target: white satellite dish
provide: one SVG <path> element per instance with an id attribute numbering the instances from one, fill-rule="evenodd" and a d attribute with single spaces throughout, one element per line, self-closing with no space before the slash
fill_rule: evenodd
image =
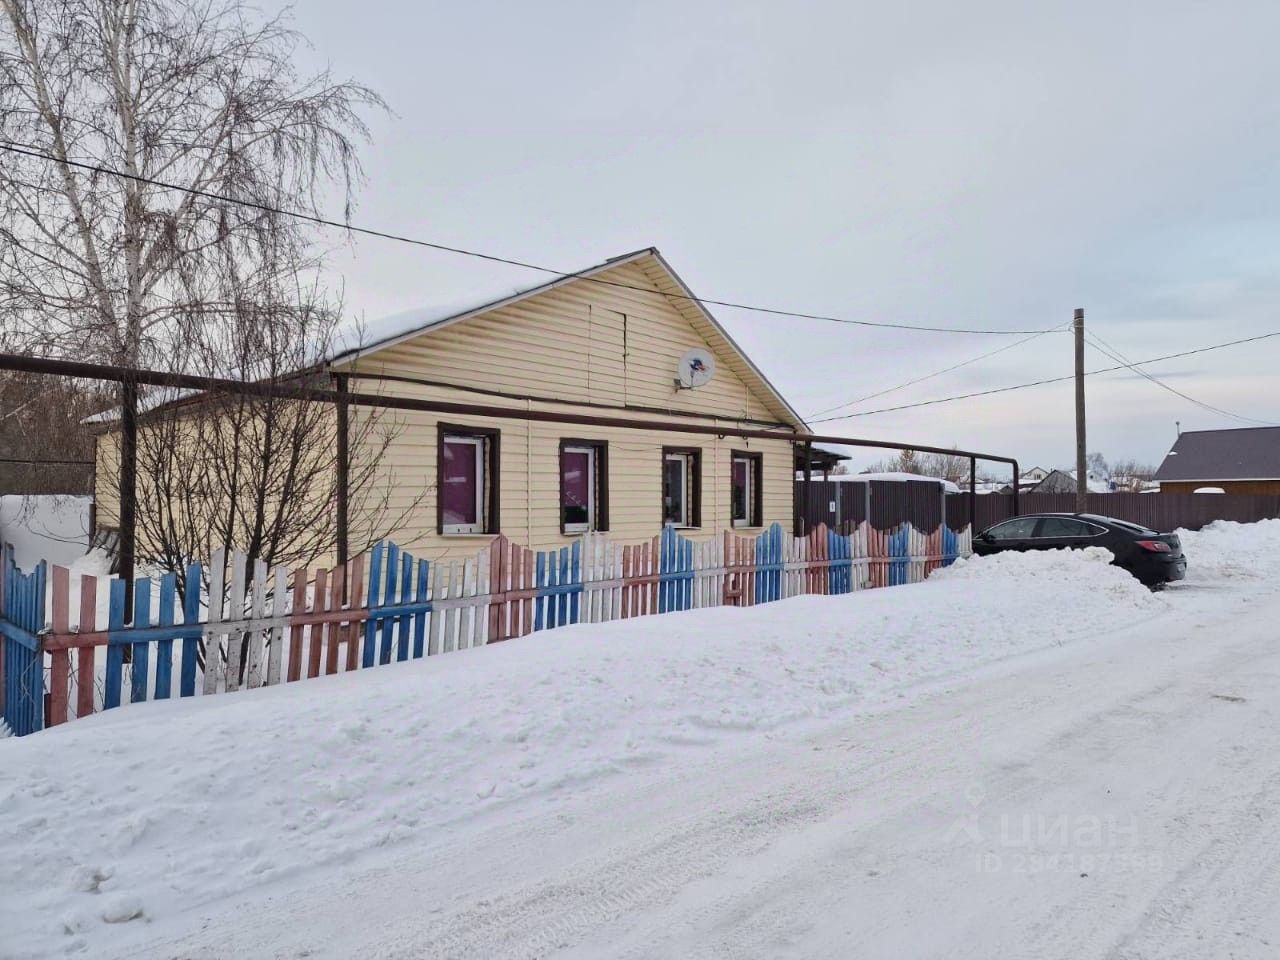
<path id="1" fill-rule="evenodd" d="M 707 384 L 714 377 L 716 366 L 714 356 L 706 348 L 694 348 L 687 351 L 680 359 L 677 366 L 676 379 L 677 388 L 692 389 Z"/>

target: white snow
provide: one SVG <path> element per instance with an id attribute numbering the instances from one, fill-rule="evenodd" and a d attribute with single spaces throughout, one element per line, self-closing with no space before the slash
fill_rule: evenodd
<path id="1" fill-rule="evenodd" d="M 88 549 L 90 498 L 74 496 L 38 496 L 0 495 L 0 540 L 14 546 L 15 559 L 19 566 L 28 570 L 41 559 L 63 566 L 77 565 Z M 85 568 L 83 573 L 98 572 Z"/>
<path id="2" fill-rule="evenodd" d="M 1046 873 L 1032 896 L 1027 875 L 975 879 L 968 851 L 939 847 L 951 821 L 973 814 L 964 784 L 984 783 L 997 805 L 1045 795 L 1050 813 L 1079 816 L 1122 809 L 1120 796 L 1152 796 L 1146 815 L 1169 817 L 1200 802 L 1164 780 L 1216 769 L 1226 733 L 1176 733 L 1177 747 L 1110 759 L 1158 728 L 1196 713 L 1158 700 L 1181 676 L 1212 716 L 1248 720 L 1249 738 L 1264 736 L 1258 707 L 1224 716 L 1242 682 L 1217 644 L 1254 642 L 1255 629 L 1225 629 L 1231 617 L 1249 614 L 1269 630 L 1279 609 L 1280 521 L 1182 532 L 1193 579 L 1152 595 L 1096 551 L 1012 554 L 960 562 L 922 584 L 834 597 L 803 597 L 744 610 L 719 608 L 547 632 L 487 648 L 248 693 L 127 707 L 0 746 L 0 954 L 23 956 L 547 956 L 843 956 L 858 941 L 868 956 L 951 955 L 948 928 L 982 946 L 966 956 L 1026 955 L 1037 938 L 1000 940 L 995 934 L 1085 883 L 1079 869 Z M 1094 934 L 1098 909 L 1046 915 L 1041 935 L 1063 945 Z M 1176 823 L 1138 840 L 1170 859 L 1184 854 Z M 1236 818 L 1235 793 L 1221 793 L 1206 808 Z M 1142 781 L 1135 758 L 1154 757 L 1164 779 Z M 1095 868 L 1103 903 L 1125 902 Z M 1136 706 L 1106 705 L 1145 684 Z M 1001 909 L 984 925 L 964 912 Z"/>
<path id="3" fill-rule="evenodd" d="M 835 474 L 828 476 L 828 480 L 838 482 L 855 482 L 878 481 L 896 482 L 917 481 L 931 482 L 943 486 L 946 492 L 956 493 L 960 492 L 959 486 L 953 482 L 935 477 L 903 472 L 874 472 L 855 474 Z M 797 472 L 797 479 L 803 479 L 803 472 Z"/>

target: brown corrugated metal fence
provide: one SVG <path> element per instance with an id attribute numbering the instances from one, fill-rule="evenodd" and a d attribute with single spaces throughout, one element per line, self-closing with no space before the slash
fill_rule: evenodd
<path id="1" fill-rule="evenodd" d="M 1280 496 L 1264 495 L 1142 493 L 1108 493 L 1087 495 L 1087 512 L 1141 524 L 1161 532 L 1182 528 L 1196 530 L 1216 520 L 1247 522 L 1280 517 Z M 1020 513 L 1075 512 L 1075 495 L 1070 493 L 1032 494 L 1021 495 Z M 991 494 L 977 496 L 977 532 L 1011 515 L 1009 497 Z M 953 509 L 960 510 L 959 502 L 967 500 L 966 494 L 948 495 L 947 511 L 949 520 Z"/>

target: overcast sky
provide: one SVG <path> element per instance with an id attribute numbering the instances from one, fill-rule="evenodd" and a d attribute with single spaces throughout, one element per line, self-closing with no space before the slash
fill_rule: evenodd
<path id="1" fill-rule="evenodd" d="M 1068 323 L 1074 307 L 1085 307 L 1088 327 L 1133 360 L 1280 329 L 1280 185 L 1275 174 L 1280 152 L 1280 4 L 1271 2 L 871 3 L 408 3 L 308 0 L 294 8 L 295 25 L 315 44 L 310 55 L 380 91 L 396 114 L 373 122 L 374 142 L 362 153 L 368 176 L 353 218 L 364 225 L 572 270 L 639 247 L 657 245 L 698 295 L 856 319 L 1002 329 L 1036 329 Z M 894 332 L 716 308 L 717 316 L 802 415 L 863 396 L 1005 345 L 1011 338 Z M 1050 467 L 1072 463 L 1072 386 L 1066 383 L 824 424 L 833 433 L 989 450 Z M 540 279 L 536 274 L 364 238 L 332 262 L 344 279 L 348 307 L 370 317 Z M 1110 457 L 1160 461 L 1181 421 L 1183 429 L 1241 426 L 1125 372 L 1089 380 L 1089 447 Z M 1148 370 L 1195 399 L 1262 420 L 1280 420 L 1279 338 L 1152 366 Z M 852 408 L 869 410 L 1071 373 L 1071 337 L 1053 333 L 971 366 Z M 1113 365 L 1094 351 L 1089 367 Z"/>

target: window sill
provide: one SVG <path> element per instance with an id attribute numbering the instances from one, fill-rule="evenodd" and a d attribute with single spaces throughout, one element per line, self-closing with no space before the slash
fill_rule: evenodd
<path id="1" fill-rule="evenodd" d="M 440 532 L 439 536 L 452 539 L 472 539 L 489 538 L 498 535 L 494 533 L 487 533 L 479 532 L 475 533 L 455 532 Z"/>

